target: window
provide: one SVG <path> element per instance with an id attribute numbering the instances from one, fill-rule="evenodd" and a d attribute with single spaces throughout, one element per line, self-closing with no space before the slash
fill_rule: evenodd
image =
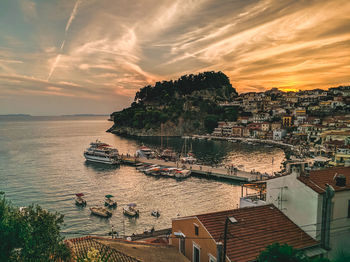
<path id="1" fill-rule="evenodd" d="M 217 262 L 216 258 L 211 254 L 208 254 L 209 258 L 209 262 Z"/>
<path id="2" fill-rule="evenodd" d="M 196 262 L 200 262 L 200 247 L 195 243 L 193 243 L 193 260 L 191 261 Z"/>
<path id="3" fill-rule="evenodd" d="M 198 236 L 199 232 L 199 227 L 196 225 L 194 225 L 195 233 L 196 236 Z"/>
<path id="4" fill-rule="evenodd" d="M 179 247 L 180 251 L 184 256 L 185 254 L 185 238 L 180 237 L 182 238 L 179 239 L 180 242 Z"/>

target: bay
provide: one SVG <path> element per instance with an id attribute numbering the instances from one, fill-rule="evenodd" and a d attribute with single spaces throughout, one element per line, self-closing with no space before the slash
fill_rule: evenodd
<path id="1" fill-rule="evenodd" d="M 138 147 L 143 144 L 152 147 L 159 147 L 161 141 L 159 137 L 147 138 L 127 138 L 104 132 L 113 124 L 104 117 L 46 117 L 0 118 L 0 190 L 5 192 L 8 199 L 17 206 L 25 206 L 37 203 L 47 210 L 60 212 L 65 215 L 63 233 L 67 238 L 84 235 L 106 235 L 112 226 L 121 235 L 129 235 L 142 232 L 151 228 L 160 229 L 171 227 L 171 218 L 235 208 L 238 206 L 241 189 L 239 185 L 225 182 L 191 177 L 183 181 L 167 178 L 150 177 L 136 171 L 134 167 L 122 165 L 117 167 L 85 162 L 83 152 L 93 140 L 99 139 L 110 144 L 124 154 L 134 154 Z M 193 152 L 200 161 L 212 164 L 232 164 L 248 171 L 253 169 L 264 172 L 278 171 L 285 155 L 281 149 L 218 141 L 190 140 L 186 142 L 192 146 Z M 105 194 L 113 194 L 118 203 L 111 219 L 103 219 L 90 215 L 89 207 L 102 205 Z M 122 213 L 122 207 L 131 202 L 137 203 L 140 213 L 139 219 L 125 217 Z M 163 144 L 172 147 L 180 153 L 185 139 L 163 137 Z M 74 193 L 84 192 L 88 205 L 84 208 L 74 206 Z M 158 209 L 162 215 L 158 218 L 151 217 L 152 209 Z"/>

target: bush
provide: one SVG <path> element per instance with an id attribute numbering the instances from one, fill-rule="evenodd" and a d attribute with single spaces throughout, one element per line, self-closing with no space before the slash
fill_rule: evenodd
<path id="1" fill-rule="evenodd" d="M 6 200 L 4 196 L 0 196 L 0 261 L 18 261 L 39 262 L 56 261 L 59 259 L 66 259 L 70 257 L 70 252 L 68 248 L 63 242 L 63 237 L 60 236 L 60 226 L 63 222 L 63 216 L 57 213 L 51 213 L 43 209 L 39 206 L 30 206 L 21 210 L 14 206 Z"/>

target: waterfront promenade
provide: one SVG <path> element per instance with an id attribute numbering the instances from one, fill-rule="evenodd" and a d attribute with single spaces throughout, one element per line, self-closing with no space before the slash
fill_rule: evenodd
<path id="1" fill-rule="evenodd" d="M 228 180 L 233 181 L 240 182 L 255 181 L 262 180 L 266 175 L 248 172 L 240 170 L 235 170 L 223 167 L 217 167 L 204 165 L 192 164 L 186 164 L 179 162 L 166 161 L 159 159 L 155 159 L 139 158 L 122 156 L 122 163 L 126 164 L 130 164 L 134 165 L 138 163 L 151 164 L 156 164 L 162 166 L 183 168 L 191 170 L 193 175 L 200 177 L 207 178 Z"/>

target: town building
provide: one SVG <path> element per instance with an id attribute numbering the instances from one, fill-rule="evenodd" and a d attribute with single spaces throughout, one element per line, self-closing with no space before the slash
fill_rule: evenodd
<path id="1" fill-rule="evenodd" d="M 226 241 L 226 254 L 225 261 L 245 262 L 250 261 L 255 261 L 262 250 L 263 250 L 269 245 L 277 242 L 289 244 L 295 248 L 305 251 L 305 255 L 314 256 L 325 252 L 319 248 L 319 243 L 307 234 L 296 225 L 276 207 L 271 205 L 266 205 L 243 208 L 211 213 L 178 218 L 172 220 L 172 228 L 171 243 L 183 254 L 192 261 L 197 262 L 218 262 L 222 261 L 224 247 Z M 225 238 L 225 223 L 227 224 L 226 239 Z"/>
<path id="2" fill-rule="evenodd" d="M 278 207 L 283 213 L 312 237 L 321 242 L 321 246 L 329 251 L 327 256 L 332 259 L 341 251 L 347 251 L 350 237 L 350 167 L 335 168 L 331 168 L 320 170 L 312 170 L 308 172 L 299 164 L 295 164 L 292 168 L 292 174 L 267 180 L 266 192 L 266 202 L 271 203 Z"/>

